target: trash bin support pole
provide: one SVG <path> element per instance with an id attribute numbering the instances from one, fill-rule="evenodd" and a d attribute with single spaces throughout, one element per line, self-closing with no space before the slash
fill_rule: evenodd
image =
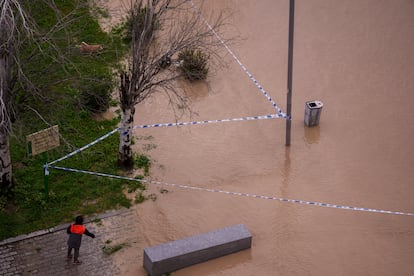
<path id="1" fill-rule="evenodd" d="M 293 78 L 292 74 L 293 68 L 293 55 L 294 33 L 294 16 L 295 4 L 295 0 L 290 0 L 289 9 L 289 27 L 288 50 L 288 65 L 287 88 L 287 114 L 288 118 L 286 120 L 286 141 L 285 145 L 290 147 L 291 141 L 290 143 L 291 137 L 291 116 L 292 102 L 291 104 L 292 98 L 292 78 Z"/>

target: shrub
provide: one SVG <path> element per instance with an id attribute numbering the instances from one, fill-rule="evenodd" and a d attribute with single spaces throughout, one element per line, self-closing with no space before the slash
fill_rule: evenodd
<path id="1" fill-rule="evenodd" d="M 151 160 L 146 156 L 142 154 L 138 154 L 134 159 L 136 167 L 139 169 L 144 169 L 144 174 L 145 176 L 149 175 L 149 169 L 151 165 Z"/>
<path id="2" fill-rule="evenodd" d="M 112 88 L 112 83 L 98 78 L 82 82 L 81 95 L 81 101 L 82 107 L 91 112 L 96 113 L 105 112 L 110 105 L 111 96 Z"/>
<path id="3" fill-rule="evenodd" d="M 107 240 L 105 245 L 102 248 L 103 251 L 106 255 L 110 255 L 120 250 L 126 246 L 128 245 L 125 243 L 124 243 L 113 245 L 108 245 L 112 242 L 109 240 Z"/>
<path id="4" fill-rule="evenodd" d="M 134 22 L 131 14 L 129 14 L 125 21 L 116 29 L 116 32 L 121 34 L 123 42 L 127 44 L 131 42 L 132 38 L 133 28 Z M 142 31 L 144 27 L 146 15 L 148 11 L 146 7 L 143 7 L 136 11 L 135 18 L 136 31 L 137 35 L 141 34 Z M 155 16 L 154 16 L 152 20 L 152 32 L 153 32 L 160 29 L 160 24 Z"/>
<path id="5" fill-rule="evenodd" d="M 207 64 L 209 56 L 204 53 L 198 49 L 187 49 L 180 52 L 178 56 L 180 63 L 180 68 L 185 77 L 190 81 L 207 79 L 206 78 L 209 70 Z"/>

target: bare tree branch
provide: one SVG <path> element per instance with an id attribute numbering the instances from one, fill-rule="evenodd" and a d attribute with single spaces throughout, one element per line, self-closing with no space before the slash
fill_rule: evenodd
<path id="1" fill-rule="evenodd" d="M 157 91 L 165 92 L 171 102 L 179 102 L 183 107 L 187 107 L 185 95 L 174 85 L 176 80 L 182 77 L 182 72 L 173 66 L 166 69 L 161 64 L 179 63 L 178 54 L 182 51 L 190 49 L 200 49 L 219 61 L 219 49 L 222 45 L 222 41 L 217 40 L 216 36 L 222 29 L 225 21 L 222 13 L 215 17 L 209 17 L 210 27 L 206 23 L 200 12 L 194 10 L 190 0 L 132 0 L 128 18 L 131 22 L 131 52 L 126 71 L 121 73 L 119 92 L 122 112 L 121 123 L 121 132 L 118 163 L 128 168 L 131 164 L 130 134 L 136 105 L 140 103 Z M 212 32 L 212 27 L 216 33 Z"/>
<path id="2" fill-rule="evenodd" d="M 39 99 L 45 100 L 42 90 L 37 87 L 32 80 L 33 72 L 27 72 L 25 66 L 34 60 L 40 55 L 47 56 L 50 61 L 50 65 L 54 65 L 59 64 L 64 71 L 68 65 L 76 70 L 76 66 L 70 62 L 66 55 L 56 44 L 54 40 L 57 33 L 61 32 L 68 34 L 66 28 L 72 21 L 73 16 L 77 7 L 73 10 L 64 15 L 59 10 L 53 0 L 39 0 L 39 3 L 46 4 L 46 6 L 53 10 L 55 17 L 56 24 L 50 29 L 46 30 L 41 30 L 36 24 L 34 19 L 30 17 L 29 13 L 24 9 L 28 7 L 26 0 L 0 0 L 0 188 L 8 190 L 11 186 L 12 182 L 12 171 L 9 142 L 9 137 L 12 132 L 12 124 L 15 118 L 17 109 L 13 106 L 17 91 L 22 94 L 19 98 L 24 99 L 29 97 L 29 95 L 34 96 Z M 39 69 L 36 76 L 48 75 Z"/>

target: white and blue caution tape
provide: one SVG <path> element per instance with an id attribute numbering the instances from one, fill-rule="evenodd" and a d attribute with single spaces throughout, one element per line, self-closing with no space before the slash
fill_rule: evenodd
<path id="1" fill-rule="evenodd" d="M 60 158 L 47 164 L 48 165 L 56 164 L 57 163 L 62 161 L 79 153 L 102 141 L 115 133 L 120 129 L 118 127 L 110 132 L 104 135 L 92 142 L 68 154 L 67 155 Z"/>
<path id="2" fill-rule="evenodd" d="M 239 65 L 242 69 L 248 76 L 249 78 L 259 90 L 267 99 L 273 106 L 278 112 L 281 116 L 280 118 L 285 118 L 290 120 L 291 119 L 287 114 L 282 111 L 280 107 L 276 103 L 259 83 L 246 67 L 229 47 L 204 17 L 201 12 L 198 8 L 194 3 L 195 2 L 191 1 L 191 4 L 194 9 L 200 16 L 205 23 L 211 31 L 225 48 L 228 52 Z"/>
<path id="3" fill-rule="evenodd" d="M 330 208 L 346 210 L 386 214 L 397 215 L 410 216 L 414 216 L 414 213 L 395 211 L 358 207 L 325 203 L 310 201 L 283 198 L 271 196 L 258 195 L 254 194 L 236 192 L 228 191 L 217 189 L 211 189 L 178 184 L 169 183 L 158 181 L 147 180 L 114 175 L 103 173 L 92 172 L 83 170 L 53 166 L 49 167 L 59 170 L 89 174 L 90 175 L 100 176 L 123 180 L 135 181 L 150 184 L 175 187 L 177 188 L 184 189 L 199 191 L 203 191 L 238 196 L 247 197 L 277 201 L 290 203 L 307 205 Z"/>
<path id="4" fill-rule="evenodd" d="M 235 118 L 226 119 L 210 120 L 199 121 L 185 122 L 165 123 L 147 124 L 143 125 L 139 125 L 132 127 L 135 129 L 141 129 L 161 127 L 183 126 L 194 125 L 230 122 L 245 121 L 262 120 L 280 118 L 283 116 L 280 114 L 270 114 L 268 115 L 255 116 Z M 47 164 L 48 165 L 52 165 L 62 161 L 75 155 L 81 152 L 102 141 L 115 133 L 121 129 L 117 128 L 106 134 L 92 142 L 58 159 Z M 129 133 L 128 132 L 121 134 L 125 135 Z"/>
<path id="5" fill-rule="evenodd" d="M 139 128 L 143 129 L 145 128 L 166 127 L 179 126 L 198 125 L 216 123 L 232 122 L 241 121 L 263 120 L 268 119 L 282 118 L 284 116 L 280 114 L 268 114 L 270 115 L 253 116 L 249 117 L 245 117 L 226 119 L 211 120 L 197 121 L 187 122 L 165 123 L 149 124 L 145 125 L 138 125 L 133 127 L 134 129 Z"/>

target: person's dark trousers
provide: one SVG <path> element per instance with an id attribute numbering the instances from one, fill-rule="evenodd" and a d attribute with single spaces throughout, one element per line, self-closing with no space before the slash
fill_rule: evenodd
<path id="1" fill-rule="evenodd" d="M 73 248 L 74 250 L 74 261 L 77 261 L 79 256 L 79 248 Z M 68 250 L 68 257 L 71 257 L 71 254 L 72 248 L 69 247 Z"/>

